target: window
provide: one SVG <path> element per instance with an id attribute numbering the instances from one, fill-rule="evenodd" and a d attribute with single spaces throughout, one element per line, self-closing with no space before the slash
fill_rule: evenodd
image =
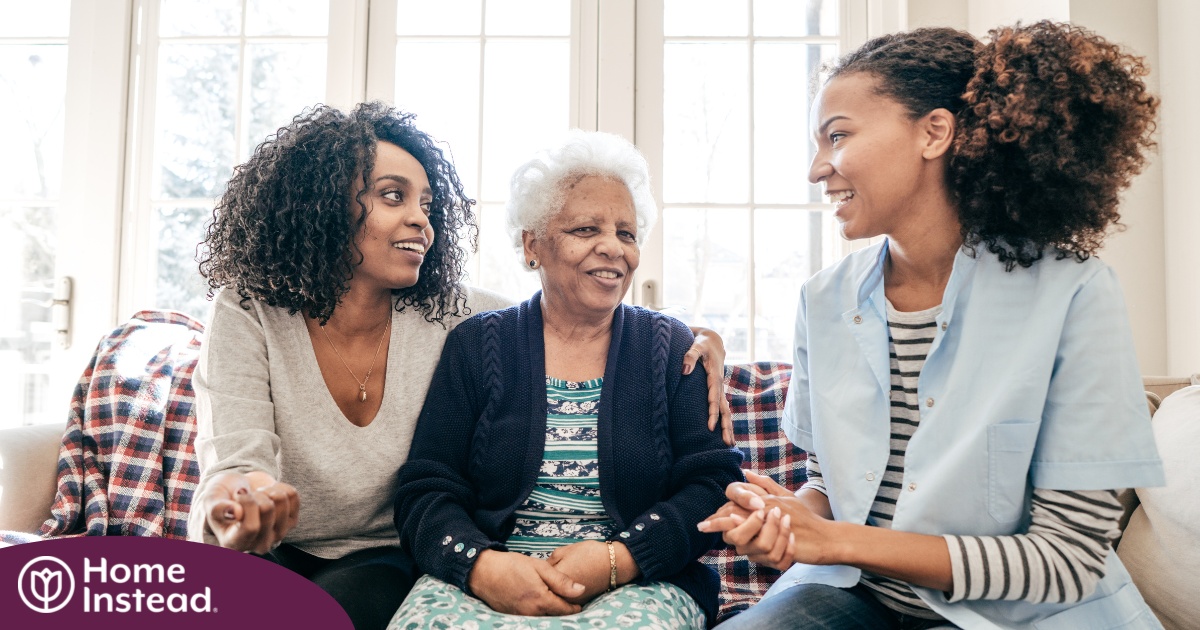
<path id="1" fill-rule="evenodd" d="M 384 99 L 418 114 L 418 125 L 446 144 L 478 212 L 480 249 L 469 265 L 469 282 L 521 299 L 537 289 L 537 275 L 523 272 L 502 220 L 509 176 L 518 164 L 569 127 L 610 131 L 633 139 L 649 158 L 663 215 L 644 249 L 631 300 L 645 305 L 682 307 L 685 320 L 713 328 L 725 336 L 730 361 L 788 360 L 796 297 L 802 280 L 846 252 L 814 187 L 807 184 L 809 82 L 816 66 L 868 31 L 890 29 L 888 4 L 879 0 L 144 0 L 47 0 L 36 3 L 3 3 L 0 13 L 0 128 L 8 144 L 0 150 L 0 259 L 22 272 L 0 282 L 0 422 L 61 421 L 68 396 L 98 337 L 141 308 L 174 308 L 204 319 L 210 306 L 194 257 L 205 223 L 234 166 L 247 158 L 257 144 L 307 106 L 323 101 L 346 108 L 363 99 Z M 70 334 L 60 338 L 47 321 L 53 283 L 60 276 L 75 277 Z"/>
<path id="2" fill-rule="evenodd" d="M 325 100 L 330 0 L 161 0 L 146 5 L 147 38 L 141 55 L 144 66 L 141 113 L 133 132 L 145 149 L 133 179 L 135 224 L 127 256 L 137 303 L 178 310 L 206 320 L 211 304 L 206 300 L 207 286 L 197 272 L 196 248 L 234 166 L 248 158 L 255 146 L 305 108 Z"/>
<path id="3" fill-rule="evenodd" d="M 479 232 L 479 251 L 468 264 L 469 282 L 515 298 L 530 296 L 539 286 L 535 275 L 524 272 L 507 233 L 504 210 L 510 174 L 528 157 L 573 125 L 570 94 L 572 79 L 572 19 L 578 3 L 562 0 L 458 0 L 434 3 L 421 0 L 398 0 L 394 27 L 372 51 L 371 64 L 378 62 L 382 68 L 369 77 L 368 93 L 417 114 L 419 127 L 448 146 L 465 189 L 478 203 L 475 209 Z"/>
<path id="4" fill-rule="evenodd" d="M 836 57 L 839 46 L 839 3 L 833 0 L 662 0 L 659 14 L 639 13 L 639 40 L 660 54 L 639 59 L 639 145 L 662 158 L 653 161 L 661 192 L 661 304 L 693 324 L 712 328 L 724 337 L 730 363 L 760 360 L 790 361 L 795 312 L 802 281 L 843 254 L 819 187 L 808 184 L 807 173 L 812 151 L 807 119 L 813 78 L 821 64 Z"/>
<path id="5" fill-rule="evenodd" d="M 46 401 L 54 331 L 50 323 L 61 189 L 69 16 L 70 3 L 66 0 L 31 3 L 5 3 L 0 6 L 0 137 L 4 138 L 0 159 L 0 267 L 7 271 L 0 276 L 0 428 L 61 419 L 62 414 Z"/>

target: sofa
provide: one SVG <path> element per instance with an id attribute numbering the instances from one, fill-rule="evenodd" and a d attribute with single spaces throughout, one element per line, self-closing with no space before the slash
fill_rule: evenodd
<path id="1" fill-rule="evenodd" d="M 772 477 L 787 487 L 798 488 L 805 480 L 805 453 L 788 442 L 781 426 L 784 399 L 790 377 L 790 365 L 782 363 L 757 363 L 726 366 L 727 393 L 730 399 L 737 441 L 745 456 L 743 467 Z M 0 529 L 33 534 L 49 519 L 53 519 L 52 506 L 58 501 L 58 518 L 61 526 L 63 497 L 55 491 L 59 485 L 60 451 L 66 452 L 73 433 L 69 430 L 65 439 L 62 425 L 27 426 L 0 431 Z M 722 580 L 721 619 L 734 614 L 758 600 L 780 574 L 772 569 L 756 565 L 728 549 L 712 551 L 702 559 L 716 569 Z M 1151 414 L 1175 391 L 1193 384 L 1190 378 L 1145 377 L 1144 383 Z M 191 397 L 189 361 L 194 361 L 194 354 L 183 353 L 182 367 L 176 364 L 171 391 L 175 399 Z M 1146 511 L 1137 511 L 1138 495 L 1129 489 L 1121 495 L 1127 508 L 1122 527 L 1129 521 L 1130 514 L 1137 514 L 1134 520 L 1145 525 Z M 180 339 L 193 344 L 195 329 L 183 330 L 184 322 L 166 323 L 185 333 Z M 190 399 L 171 403 L 190 411 Z M 185 511 L 190 492 L 177 498 Z M 1136 558 L 1126 558 L 1123 549 L 1117 547 L 1127 564 L 1136 564 Z M 170 352 L 154 352 L 155 343 L 148 347 L 158 359 Z M 161 530 L 165 536 L 179 535 L 168 527 Z M 180 510 L 168 502 L 163 511 Z M 123 328 L 120 333 L 119 339 L 128 334 Z"/>

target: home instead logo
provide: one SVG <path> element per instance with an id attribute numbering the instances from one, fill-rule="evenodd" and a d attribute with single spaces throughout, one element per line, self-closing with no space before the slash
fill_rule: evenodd
<path id="1" fill-rule="evenodd" d="M 22 601 L 32 610 L 42 613 L 52 613 L 62 609 L 69 603 L 74 593 L 75 581 L 70 569 L 64 562 L 52 556 L 39 556 L 26 563 L 19 576 L 18 589 Z M 67 586 L 64 593 L 64 581 Z"/>
<path id="2" fill-rule="evenodd" d="M 108 558 L 100 557 L 97 561 L 87 555 L 83 558 L 82 603 L 84 612 L 113 612 L 120 613 L 149 611 L 155 613 L 212 612 L 210 586 L 190 595 L 186 592 L 155 592 L 156 589 L 173 589 L 186 582 L 186 570 L 182 564 L 135 564 L 109 563 Z M 26 564 L 19 578 L 19 593 L 22 600 L 32 610 L 42 613 L 52 613 L 62 609 L 69 603 L 75 590 L 75 578 L 69 566 L 54 556 L 39 556 Z M 106 585 L 137 585 L 131 592 L 107 592 Z"/>
<path id="3" fill-rule="evenodd" d="M 333 599 L 313 583 L 284 568 L 260 558 L 211 545 L 155 538 L 107 536 L 45 540 L 0 548 L 0 627 L 18 629 L 80 626 L 95 630 L 161 625 L 177 630 L 256 627 L 314 627 L 336 629 L 353 627 L 346 615 Z"/>
<path id="4" fill-rule="evenodd" d="M 192 593 L 176 590 L 186 582 L 186 568 L 181 564 L 136 564 L 110 563 L 107 557 L 92 558 L 86 555 L 83 559 L 82 606 L 85 613 L 122 613 L 135 612 L 208 613 L 213 611 L 211 587 Z M 70 602 L 75 591 L 76 581 L 71 568 L 63 561 L 53 556 L 39 556 L 26 563 L 19 576 L 18 589 L 21 599 L 31 610 L 41 613 L 53 613 L 62 609 Z M 115 587 L 133 584 L 133 591 L 109 592 L 110 584 Z"/>

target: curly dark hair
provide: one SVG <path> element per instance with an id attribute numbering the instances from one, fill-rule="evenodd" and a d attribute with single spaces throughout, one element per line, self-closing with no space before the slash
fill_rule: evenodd
<path id="1" fill-rule="evenodd" d="M 947 178 L 958 205 L 964 245 L 972 251 L 981 244 L 1012 270 L 1017 265 L 1028 268 L 1052 248 L 1058 259 L 1072 256 L 1083 262 L 1099 249 L 1110 228 L 1120 229 L 1119 194 L 1146 163 L 1145 152 L 1152 148 L 1158 99 L 1148 93 L 1142 79 L 1149 72 L 1142 59 L 1080 27 L 1045 21 L 995 29 L 989 33 L 989 43 L 983 44 L 967 33 L 945 28 L 928 28 L 876 38 L 836 62 L 828 77 L 864 71 L 878 77 L 878 92 L 906 106 L 915 119 L 940 106 L 956 114 L 957 127 Z"/>
<path id="2" fill-rule="evenodd" d="M 475 202 L 467 196 L 452 164 L 430 136 L 413 126 L 414 116 L 379 102 L 362 103 L 348 114 L 323 104 L 309 108 L 260 144 L 248 161 L 237 167 L 216 207 L 200 252 L 200 273 L 208 280 L 210 300 L 218 288 L 236 289 L 246 309 L 251 298 L 326 322 L 349 289 L 349 281 L 363 256 L 354 241 L 366 218 L 366 208 L 360 199 L 370 187 L 377 142 L 386 141 L 403 148 L 423 165 L 433 194 L 429 219 L 436 236 L 425 256 L 416 285 L 393 291 L 397 311 L 409 306 L 419 309 L 427 321 L 441 323 L 443 317 L 468 311 L 460 284 L 469 252 L 458 243 L 463 232 L 473 251 L 478 233 L 471 207 Z M 353 201 L 362 210 L 354 220 L 349 206 Z M 365 189 L 351 199 L 352 186 L 361 186 Z"/>

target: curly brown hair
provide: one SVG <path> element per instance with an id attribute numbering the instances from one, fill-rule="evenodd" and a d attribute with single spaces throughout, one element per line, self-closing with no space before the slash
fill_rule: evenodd
<path id="1" fill-rule="evenodd" d="M 362 257 L 354 238 L 366 220 L 366 208 L 361 199 L 370 188 L 377 142 L 391 142 L 409 153 L 423 165 L 432 191 L 429 220 L 435 235 L 414 286 L 394 291 L 396 309 L 417 308 L 428 321 L 441 323 L 444 316 L 466 313 L 465 298 L 460 285 L 469 252 L 459 242 L 463 232 L 472 250 L 477 242 L 477 229 L 471 208 L 475 201 L 467 197 L 453 165 L 431 137 L 414 126 L 414 116 L 379 102 L 362 103 L 348 114 L 322 104 L 306 110 L 258 146 L 249 160 L 237 167 L 214 211 L 200 254 L 200 273 L 208 280 L 210 298 L 221 288 L 237 290 L 245 309 L 251 298 L 326 322 L 349 289 L 349 282 Z M 350 211 L 350 203 L 358 204 L 357 220 Z M 364 188 L 351 198 L 352 186 Z"/>
<path id="2" fill-rule="evenodd" d="M 915 118 L 941 106 L 956 114 L 957 128 L 947 178 L 958 205 L 964 245 L 973 251 L 980 244 L 1011 268 L 1030 266 L 1051 249 L 1059 260 L 1071 256 L 1084 261 L 1099 249 L 1110 228 L 1120 229 L 1119 194 L 1146 163 L 1146 151 L 1152 148 L 1158 99 L 1148 92 L 1142 79 L 1149 72 L 1143 60 L 1079 26 L 1042 21 L 991 30 L 989 43 L 982 44 L 966 33 L 950 29 L 922 29 L 876 38 L 837 62 L 828 76 L 868 71 L 879 79 L 877 91 L 906 106 Z"/>

